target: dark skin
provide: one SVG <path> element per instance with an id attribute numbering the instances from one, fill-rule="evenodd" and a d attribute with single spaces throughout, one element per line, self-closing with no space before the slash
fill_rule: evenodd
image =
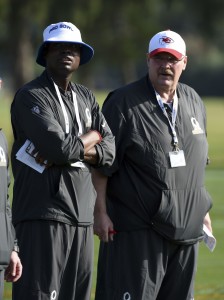
<path id="1" fill-rule="evenodd" d="M 80 62 L 81 49 L 79 44 L 69 43 L 63 43 L 53 42 L 47 44 L 45 50 L 46 70 L 48 74 L 54 81 L 59 87 L 65 91 L 69 88 L 69 83 L 71 80 L 72 74 L 78 69 Z M 100 142 L 100 138 L 99 134 L 95 131 L 89 131 L 89 132 L 79 137 L 82 141 L 84 146 L 84 161 L 88 163 L 93 165 L 97 164 L 98 157 L 96 152 L 95 145 Z M 44 158 L 38 153 L 35 159 L 40 164 L 44 164 Z M 48 162 L 47 167 L 49 167 L 53 164 Z"/>

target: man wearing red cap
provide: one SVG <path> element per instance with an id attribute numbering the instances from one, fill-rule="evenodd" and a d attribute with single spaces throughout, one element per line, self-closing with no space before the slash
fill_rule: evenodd
<path id="1" fill-rule="evenodd" d="M 91 172 L 92 168 L 111 165 L 114 158 L 114 138 L 107 124 L 91 91 L 80 84 L 71 82 L 72 74 L 78 69 L 79 65 L 89 62 L 93 55 L 93 48 L 82 41 L 79 29 L 71 23 L 65 22 L 48 25 L 43 34 L 43 42 L 39 49 L 37 63 L 46 68 L 44 72 L 37 78 L 23 86 L 16 94 L 11 107 L 12 126 L 15 138 L 12 151 L 12 163 L 14 178 L 14 187 L 12 211 L 13 215 L 13 220 L 19 241 L 20 253 L 24 268 L 23 274 L 20 281 L 13 286 L 13 300 L 90 300 L 93 259 L 93 215 L 96 193 L 92 183 Z"/>
<path id="2" fill-rule="evenodd" d="M 131 300 L 172 300 L 176 299 L 187 300 L 193 300 L 193 287 L 199 242 L 204 238 L 203 223 L 212 231 L 208 212 L 211 207 L 211 199 L 204 186 L 204 177 L 208 154 L 208 146 L 206 136 L 206 119 L 205 108 L 198 94 L 190 87 L 178 81 L 187 64 L 186 48 L 185 43 L 180 35 L 170 30 L 157 33 L 150 41 L 147 56 L 148 74 L 140 80 L 118 89 L 109 94 L 103 105 L 103 113 L 115 137 L 116 145 L 116 158 L 111 168 L 100 168 L 94 171 L 94 183 L 98 194 L 95 209 L 95 219 L 94 230 L 101 240 L 98 264 L 98 273 L 96 295 L 95 300 L 110 300 L 114 299 Z"/>

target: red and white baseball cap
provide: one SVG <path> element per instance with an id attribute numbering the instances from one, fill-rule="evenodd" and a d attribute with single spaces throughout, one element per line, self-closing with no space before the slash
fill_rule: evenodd
<path id="1" fill-rule="evenodd" d="M 43 42 L 38 51 L 38 53 L 36 61 L 40 65 L 45 67 L 46 64 L 44 54 L 44 48 L 47 43 L 61 42 L 65 42 L 79 44 L 81 47 L 80 61 L 80 65 L 87 63 L 93 56 L 94 55 L 94 51 L 92 47 L 82 41 L 81 35 L 80 31 L 76 26 L 69 22 L 60 22 L 58 23 L 49 25 L 44 31 L 43 34 Z"/>
<path id="2" fill-rule="evenodd" d="M 178 59 L 180 59 L 184 56 L 186 55 L 186 45 L 184 41 L 180 35 L 170 30 L 168 30 L 160 32 L 153 36 L 149 43 L 149 47 L 148 52 L 150 56 L 151 57 L 159 53 L 163 52 L 167 52 L 173 55 Z"/>

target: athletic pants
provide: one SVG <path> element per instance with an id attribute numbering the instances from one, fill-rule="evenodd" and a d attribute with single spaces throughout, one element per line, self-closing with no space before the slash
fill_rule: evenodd
<path id="1" fill-rule="evenodd" d="M 98 269 L 96 293 L 95 300 L 193 300 L 193 285 L 196 268 L 196 264 L 198 251 L 198 243 L 191 245 L 179 245 L 171 243 L 150 229 L 137 231 L 117 233 L 114 237 L 114 241 L 107 243 L 101 242 L 98 263 Z"/>
<path id="2" fill-rule="evenodd" d="M 4 270 L 0 270 L 0 300 L 3 300 L 4 286 Z"/>
<path id="3" fill-rule="evenodd" d="M 52 221 L 39 220 L 37 221 L 22 222 L 15 226 L 20 249 L 20 258 L 23 265 L 23 272 L 21 277 L 17 282 L 13 284 L 13 300 L 90 300 L 93 259 L 93 231 L 92 226 L 86 227 L 77 227 L 58 222 Z"/>

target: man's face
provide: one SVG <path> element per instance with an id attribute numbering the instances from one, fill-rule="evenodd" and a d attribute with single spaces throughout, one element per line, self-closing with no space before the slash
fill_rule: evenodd
<path id="1" fill-rule="evenodd" d="M 162 52 L 157 54 L 150 58 L 148 54 L 147 55 L 147 60 L 149 75 L 150 80 L 153 86 L 158 89 L 164 89 L 168 88 L 175 89 L 183 70 L 186 68 L 187 61 L 187 57 L 185 56 L 184 56 L 179 60 L 174 56 L 166 52 Z"/>
<path id="2" fill-rule="evenodd" d="M 46 68 L 52 72 L 57 74 L 66 75 L 71 73 L 78 69 L 80 62 L 80 57 L 81 49 L 79 44 L 77 44 L 66 42 L 54 42 L 46 44 L 46 48 L 45 56 L 46 62 Z"/>

